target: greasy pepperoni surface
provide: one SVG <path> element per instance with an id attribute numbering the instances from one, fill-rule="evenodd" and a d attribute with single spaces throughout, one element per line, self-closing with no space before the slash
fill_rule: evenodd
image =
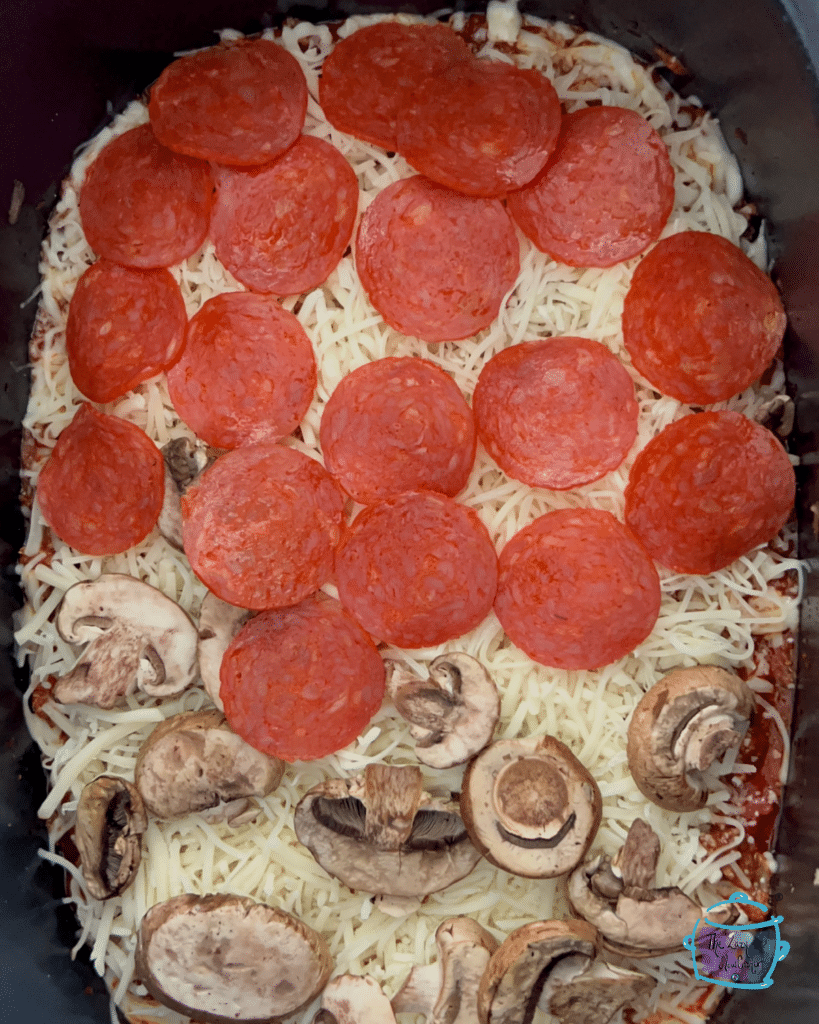
<path id="1" fill-rule="evenodd" d="M 310 760 L 323 757 L 348 745 L 361 733 L 381 704 L 384 692 L 385 665 L 370 638 L 336 601 L 315 596 L 287 609 L 263 612 L 249 621 L 232 641 L 223 658 L 220 673 L 220 692 L 230 727 L 255 748 L 285 761 Z"/>
<path id="2" fill-rule="evenodd" d="M 340 260 L 351 236 L 359 199 L 356 175 L 344 157 L 326 141 L 303 135 L 280 159 L 251 170 L 224 168 L 216 168 L 217 194 L 210 233 L 220 260 L 236 278 L 249 288 L 282 296 L 299 294 L 323 283 Z"/>
<path id="3" fill-rule="evenodd" d="M 221 294 L 206 301 L 190 322 L 184 354 L 167 376 L 170 397 L 176 411 L 196 435 L 214 447 L 229 449 L 259 441 L 276 441 L 292 432 L 306 413 L 316 388 L 317 370 L 312 344 L 295 316 L 282 308 L 274 298 L 247 292 Z"/>
<path id="4" fill-rule="evenodd" d="M 763 374 L 779 348 L 787 325 L 784 309 L 774 284 L 737 246 L 718 236 L 702 232 L 683 232 L 662 240 L 637 266 L 624 304 L 623 319 L 624 342 L 638 371 L 662 393 L 691 404 L 709 404 L 727 399 L 748 387 Z"/>
<path id="5" fill-rule="evenodd" d="M 140 428 L 130 422 L 98 412 L 93 406 L 83 402 L 70 423 L 61 433 L 50 457 L 39 476 L 38 499 L 44 518 L 62 540 L 84 554 L 107 555 L 123 552 L 142 541 L 156 524 L 164 500 L 164 468 L 161 452 Z"/>
<path id="6" fill-rule="evenodd" d="M 422 175 L 458 191 L 474 196 L 501 196 L 530 182 L 543 168 L 557 143 L 562 117 L 559 99 L 550 81 L 536 70 L 522 70 L 505 63 L 474 59 L 453 64 L 440 74 L 426 78 L 413 95 L 412 102 L 398 118 L 398 150 Z"/>
<path id="7" fill-rule="evenodd" d="M 466 484 L 475 458 L 476 436 L 472 413 L 451 376 L 432 363 L 419 357 L 385 358 L 361 366 L 344 377 L 332 394 L 322 414 L 320 440 L 327 468 L 349 495 L 362 504 L 370 504 L 405 491 L 423 489 L 455 496 Z"/>
<path id="8" fill-rule="evenodd" d="M 340 600 L 353 617 L 375 638 L 406 648 L 433 646 L 466 633 L 480 623 L 491 609 L 497 582 L 497 560 L 492 541 L 476 513 L 445 496 L 428 492 L 408 492 L 362 510 L 345 533 L 336 557 L 336 573 Z"/>
<path id="9" fill-rule="evenodd" d="M 187 316 L 179 286 L 166 269 L 140 271 L 100 259 L 80 277 L 70 302 L 66 328 L 66 346 L 71 376 L 79 390 L 93 402 L 108 403 L 169 367 L 178 359 L 184 345 Z"/>
<path id="10" fill-rule="evenodd" d="M 537 248 L 559 261 L 573 266 L 608 267 L 638 254 L 658 238 L 672 210 L 674 198 L 674 175 L 665 143 L 647 121 L 637 113 L 619 108 L 599 106 L 580 110 L 566 116 L 555 153 L 543 171 L 532 183 L 507 197 L 512 218 Z"/>
<path id="11" fill-rule="evenodd" d="M 182 261 L 199 249 L 207 234 L 213 196 L 213 180 L 208 164 L 172 152 L 157 142 L 149 125 L 142 125 L 127 132 L 108 143 L 88 169 L 80 194 L 79 208 L 83 229 L 89 244 L 95 253 L 117 263 L 141 269 L 167 267 Z"/>
<path id="12" fill-rule="evenodd" d="M 334 550 L 341 534 L 343 498 L 335 482 L 319 463 L 298 452 L 275 443 L 263 442 L 231 451 L 221 457 L 195 481 L 182 498 L 184 550 L 195 573 L 215 595 L 231 604 L 254 610 L 283 607 L 297 603 L 326 582 L 332 571 Z"/>
<path id="13" fill-rule="evenodd" d="M 787 521 L 795 498 L 795 473 L 784 448 L 769 430 L 733 411 L 695 413 L 667 426 L 638 456 L 631 471 L 626 493 L 626 521 L 655 560 L 675 572 L 705 574 L 723 568 L 756 546 L 772 539 Z"/>
<path id="14" fill-rule="evenodd" d="M 616 661 L 633 651 L 651 632 L 658 616 L 661 598 L 659 576 L 646 551 L 634 535 L 608 512 L 584 508 L 561 510 L 545 514 L 517 533 L 502 550 L 499 560 L 499 578 L 495 612 L 511 641 L 537 662 L 552 667 L 568 669 L 595 669 Z"/>
<path id="15" fill-rule="evenodd" d="M 361 282 L 373 305 L 394 329 L 429 342 L 464 339 L 490 324 L 499 312 L 501 302 L 514 283 L 519 270 L 519 245 L 510 218 L 499 200 L 466 197 L 417 175 L 390 185 L 375 198 L 361 219 L 356 244 L 356 264 Z"/>
<path id="16" fill-rule="evenodd" d="M 619 360 L 601 343 L 580 338 L 561 337 L 514 345 L 497 353 L 482 369 L 472 400 L 479 436 L 493 459 L 510 476 L 531 486 L 567 490 L 598 479 L 620 464 L 635 441 L 639 411 L 631 379 Z"/>
<path id="17" fill-rule="evenodd" d="M 338 42 L 323 64 L 320 82 L 320 101 L 326 117 L 333 126 L 356 137 L 393 151 L 397 148 L 396 117 L 409 103 L 416 89 L 426 76 L 442 72 L 451 62 L 468 60 L 471 55 L 463 39 L 447 26 L 426 24 L 406 25 L 395 23 L 382 23 L 364 27 Z"/>
<path id="18" fill-rule="evenodd" d="M 266 39 L 240 39 L 186 55 L 170 64 L 151 88 L 149 110 L 153 130 L 159 140 L 174 151 L 217 163 L 242 166 L 264 164 L 285 152 L 298 138 L 304 125 L 307 100 L 306 80 L 297 60 L 278 44 Z"/>

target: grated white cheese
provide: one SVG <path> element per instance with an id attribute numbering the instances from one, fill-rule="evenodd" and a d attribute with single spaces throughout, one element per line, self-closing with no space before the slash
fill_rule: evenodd
<path id="1" fill-rule="evenodd" d="M 534 918 L 564 917 L 569 911 L 562 881 L 526 881 L 481 862 L 472 873 L 404 918 L 391 918 L 360 893 L 352 893 L 326 874 L 294 837 L 291 812 L 305 790 L 328 777 L 356 773 L 372 762 L 417 763 L 406 725 L 387 702 L 360 739 L 327 759 L 290 766 L 278 791 L 259 801 L 256 821 L 236 829 L 195 817 L 150 822 L 135 883 L 121 896 L 104 904 L 89 898 L 77 869 L 65 863 L 83 940 L 93 944 L 92 959 L 116 995 L 145 1020 L 182 1021 L 178 1014 L 138 1003 L 143 990 L 126 991 L 132 977 L 136 929 L 148 906 L 182 892 L 236 892 L 277 904 L 325 933 L 339 972 L 369 973 L 393 995 L 414 963 L 434 960 L 436 925 L 455 912 L 473 915 L 499 938 Z M 503 695 L 498 737 L 553 734 L 566 742 L 600 782 L 604 817 L 592 851 L 615 854 L 635 817 L 645 818 L 662 838 L 658 883 L 692 891 L 735 861 L 745 828 L 730 803 L 730 776 L 752 769 L 729 762 L 717 771 L 723 787 L 703 810 L 678 815 L 647 804 L 631 780 L 624 751 L 628 719 L 641 694 L 667 670 L 700 662 L 752 670 L 757 637 L 794 628 L 797 598 L 782 595 L 771 585 L 797 565 L 765 546 L 706 578 L 662 572 L 662 605 L 655 631 L 632 655 L 599 671 L 561 671 L 538 666 L 508 643 L 493 613 L 467 637 L 430 650 L 406 652 L 385 645 L 383 654 L 417 669 L 442 652 L 464 649 L 485 663 Z M 571 268 L 554 262 L 521 237 L 521 273 L 496 323 L 466 342 L 431 345 L 398 334 L 380 320 L 359 285 L 352 258 L 345 257 L 322 288 L 281 303 L 296 314 L 315 345 L 319 369 L 317 395 L 296 437 L 283 442 L 320 460 L 319 426 L 324 403 L 345 374 L 370 360 L 398 354 L 423 356 L 445 369 L 468 397 L 486 360 L 507 345 L 551 335 L 576 334 L 599 341 L 620 357 L 634 379 L 640 410 L 639 439 L 623 465 L 600 481 L 567 493 L 530 489 L 506 478 L 481 448 L 461 502 L 476 510 L 499 548 L 532 519 L 553 509 L 589 506 L 623 516 L 623 492 L 634 457 L 664 426 L 693 411 L 672 399 L 658 396 L 632 368 L 619 331 L 623 300 L 638 258 L 608 269 Z M 568 112 L 597 101 L 627 107 L 644 115 L 666 140 L 676 175 L 676 203 L 664 234 L 704 229 L 729 237 L 765 267 L 764 243 L 744 244 L 740 171 L 713 118 L 690 99 L 684 102 L 620 47 L 587 33 L 526 18 L 517 34 L 518 55 L 494 48 L 512 32 L 512 5 L 492 0 L 481 53 L 548 74 Z M 135 101 L 81 151 L 63 188 L 43 250 L 40 307 L 32 354 L 32 397 L 24 424 L 39 447 L 27 465 L 32 479 L 82 399 L 68 373 L 63 337 L 68 302 L 81 273 L 93 260 L 78 217 L 78 196 L 86 168 L 110 138 L 148 120 L 145 105 Z M 204 591 L 182 555 L 155 532 L 137 549 L 106 559 L 78 554 L 51 536 L 34 501 L 21 576 L 29 599 L 16 635 L 32 666 L 32 688 L 69 669 L 76 653 L 57 636 L 50 618 L 67 587 L 105 572 L 126 572 L 150 582 L 196 617 Z M 40 747 L 53 786 L 39 813 L 50 820 L 51 850 L 43 856 L 62 864 L 54 845 L 71 826 L 81 787 L 102 770 L 132 778 L 137 751 L 153 724 L 172 714 L 209 705 L 205 691 L 196 688 L 161 704 L 142 694 L 129 697 L 126 711 L 44 705 L 50 723 L 26 710 L 28 724 Z M 360 214 L 385 185 L 415 172 L 400 158 L 338 132 L 324 120 L 318 102 L 318 72 L 333 43 L 328 27 L 303 23 L 285 25 L 279 40 L 302 64 L 310 94 L 305 132 L 335 144 L 353 166 L 360 184 Z M 163 376 L 103 408 L 143 427 L 158 445 L 191 433 L 172 410 Z M 218 261 L 210 241 L 173 271 L 191 316 L 211 296 L 243 288 Z M 698 994 L 683 956 L 637 964 L 663 982 L 658 1006 L 682 1020 L 695 1019 L 683 1007 Z M 717 405 L 760 418 L 783 386 L 781 369 L 773 380 Z M 700 844 L 701 829 L 716 820 L 731 825 L 735 833 L 723 848 L 709 853 Z M 459 791 L 463 768 L 437 773 L 424 768 L 427 789 L 443 793 Z M 347 19 L 339 35 L 384 18 L 380 15 Z M 47 538 L 55 544 L 53 556 L 41 553 Z M 299 1020 L 311 1022 L 315 1004 Z"/>

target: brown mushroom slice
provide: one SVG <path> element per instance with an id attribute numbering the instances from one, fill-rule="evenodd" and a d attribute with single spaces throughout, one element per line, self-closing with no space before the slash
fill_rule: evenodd
<path id="1" fill-rule="evenodd" d="M 181 498 L 191 484 L 215 459 L 218 452 L 199 439 L 176 438 L 164 445 L 161 450 L 164 462 L 165 483 L 164 498 L 157 525 L 163 536 L 179 550 L 183 550 L 182 529 Z"/>
<path id="2" fill-rule="evenodd" d="M 75 584 L 65 593 L 56 618 L 57 630 L 66 642 L 87 645 L 72 670 L 56 680 L 51 693 L 59 703 L 84 703 L 110 708 L 138 689 L 150 695 L 163 697 L 178 694 L 197 679 L 197 629 L 187 613 L 175 602 L 147 583 L 123 574 L 103 574 L 95 580 Z"/>
<path id="3" fill-rule="evenodd" d="M 212 701 L 220 711 L 224 710 L 220 694 L 220 669 L 224 654 L 232 640 L 253 613 L 247 610 L 228 604 L 209 591 L 202 601 L 199 618 L 199 643 L 198 652 L 200 677 L 204 686 Z"/>
<path id="4" fill-rule="evenodd" d="M 641 698 L 632 716 L 628 730 L 627 753 L 630 771 L 638 788 L 651 801 L 666 809 L 678 811 L 696 810 L 706 803 L 709 789 L 702 774 L 731 748 L 738 747 L 747 730 L 754 705 L 753 693 L 744 681 L 729 671 L 713 666 L 699 666 L 692 668 L 676 669 L 666 675 Z"/>
<path id="5" fill-rule="evenodd" d="M 157 818 L 168 818 L 224 806 L 224 816 L 232 825 L 246 811 L 250 797 L 262 797 L 273 791 L 280 782 L 285 770 L 285 764 L 258 751 L 231 730 L 223 714 L 215 708 L 203 711 L 183 713 L 167 719 L 156 727 L 143 744 L 138 754 L 135 769 L 135 783 L 147 807 Z"/>
<path id="6" fill-rule="evenodd" d="M 230 895 L 193 896 L 185 894 L 151 907 L 141 921 L 136 954 L 136 975 L 160 1003 L 195 1020 L 224 1024 L 239 1021 L 249 1024 L 266 1024 L 301 1010 L 320 992 L 332 971 L 332 960 L 324 939 L 301 921 L 287 913 L 245 897 Z"/>
<path id="7" fill-rule="evenodd" d="M 532 921 L 512 932 L 492 956 L 481 980 L 478 995 L 478 1015 L 480 1024 L 531 1024 L 546 985 L 565 982 L 588 967 L 595 953 L 596 930 L 585 922 L 576 920 L 558 921 Z"/>
<path id="8" fill-rule="evenodd" d="M 600 959 L 595 959 L 582 973 L 564 982 L 557 981 L 544 995 L 540 1005 L 564 1024 L 607 1024 L 622 1009 L 628 1007 L 640 1011 L 644 1009 L 649 995 L 656 985 L 650 977 L 638 972 L 613 966 Z"/>
<path id="9" fill-rule="evenodd" d="M 396 1024 L 396 1020 L 389 1000 L 375 980 L 370 977 L 350 975 L 339 975 L 331 980 L 324 989 L 321 1009 L 314 1018 L 313 1024 Z"/>
<path id="10" fill-rule="evenodd" d="M 449 885 L 468 874 L 480 859 L 480 854 L 472 845 L 454 803 L 436 801 L 423 792 L 421 772 L 417 767 L 396 767 L 370 764 L 363 775 L 344 780 L 335 778 L 312 788 L 302 799 L 295 810 L 294 827 L 299 841 L 307 847 L 321 866 L 351 889 L 391 896 L 424 896 Z"/>
<path id="11" fill-rule="evenodd" d="M 472 841 L 490 862 L 512 873 L 527 877 L 555 877 L 569 872 L 582 860 L 600 824 L 602 813 L 602 798 L 594 778 L 565 745 L 552 736 L 536 738 L 497 741 L 476 757 L 467 768 L 460 798 L 461 814 Z"/>
<path id="12" fill-rule="evenodd" d="M 568 879 L 568 897 L 574 911 L 595 926 L 600 933 L 602 946 L 612 952 L 638 958 L 657 955 L 683 948 L 683 938 L 692 932 L 703 912 L 699 904 L 675 887 L 654 888 L 654 878 L 659 852 L 659 842 L 653 830 L 638 818 L 630 829 L 624 846 L 614 865 L 607 856 L 598 857 L 574 870 Z"/>
<path id="13" fill-rule="evenodd" d="M 141 859 L 141 838 L 147 828 L 148 820 L 141 796 L 133 784 L 123 778 L 102 775 L 85 786 L 78 801 L 74 838 L 80 857 L 81 871 L 89 892 L 95 899 L 104 900 L 118 895 L 130 885 L 136 875 Z"/>
<path id="14" fill-rule="evenodd" d="M 416 743 L 416 755 L 423 764 L 442 769 L 463 763 L 476 754 L 491 741 L 500 713 L 500 698 L 492 678 L 481 663 L 467 654 L 457 652 L 434 658 L 429 667 L 429 678 L 424 681 L 398 662 L 387 661 L 387 692 L 401 715 L 411 723 L 410 732 Z"/>
<path id="15" fill-rule="evenodd" d="M 435 963 L 413 968 L 402 987 L 392 1000 L 392 1008 L 395 1013 L 411 1012 L 424 1014 L 430 1024 L 474 1024 L 477 1020 L 477 996 L 481 980 L 492 955 L 499 947 L 494 937 L 474 920 L 461 916 L 445 920 L 436 931 L 438 958 Z"/>

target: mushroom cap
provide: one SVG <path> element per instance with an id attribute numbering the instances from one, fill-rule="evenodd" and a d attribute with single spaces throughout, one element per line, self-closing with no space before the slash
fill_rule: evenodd
<path id="1" fill-rule="evenodd" d="M 597 958 L 582 973 L 563 982 L 558 982 L 547 995 L 546 1009 L 564 1024 L 607 1024 L 619 1010 L 626 1006 L 636 1008 L 644 1004 L 655 983 L 650 977 L 635 971 L 614 967 Z"/>
<path id="2" fill-rule="evenodd" d="M 594 778 L 565 745 L 550 735 L 533 738 L 496 741 L 476 757 L 466 769 L 460 800 L 461 815 L 474 844 L 491 863 L 512 873 L 527 877 L 554 877 L 567 873 L 581 861 L 599 827 L 602 815 L 602 798 Z"/>
<path id="3" fill-rule="evenodd" d="M 220 695 L 220 668 L 224 654 L 232 640 L 244 624 L 254 613 L 223 601 L 209 591 L 203 599 L 200 609 L 199 620 L 199 644 L 198 649 L 199 671 L 202 682 L 210 698 L 220 711 L 225 710 Z"/>
<path id="4" fill-rule="evenodd" d="M 165 483 L 164 498 L 157 525 L 163 536 L 176 548 L 183 551 L 182 530 L 181 496 L 190 485 L 215 459 L 216 451 L 199 439 L 194 440 L 184 437 L 173 439 L 162 447 Z"/>
<path id="5" fill-rule="evenodd" d="M 551 971 L 559 961 L 564 964 L 571 958 L 573 968 L 579 972 L 588 965 L 595 953 L 596 930 L 584 921 L 573 920 L 559 921 L 551 920 L 531 922 L 512 932 L 492 956 L 481 981 L 478 994 L 478 1013 L 480 1024 L 531 1024 L 539 997 Z"/>
<path id="6" fill-rule="evenodd" d="M 399 662 L 387 661 L 387 691 L 400 714 L 411 723 L 410 733 L 416 741 L 416 755 L 421 762 L 435 768 L 447 768 L 467 761 L 490 742 L 500 714 L 500 701 L 497 689 L 490 675 L 479 661 L 464 653 L 456 652 L 434 658 L 429 667 L 429 678 L 423 681 Z"/>
<path id="7" fill-rule="evenodd" d="M 328 1021 L 332 1021 L 336 1024 L 396 1024 L 394 1013 L 389 1000 L 375 980 L 368 976 L 347 975 L 335 976 L 326 986 L 322 995 L 322 1007 L 319 1013 L 329 1014 Z M 313 1020 L 321 1022 L 322 1018 L 318 1016 Z"/>
<path id="8" fill-rule="evenodd" d="M 171 716 L 157 726 L 142 745 L 135 765 L 135 782 L 147 807 L 156 817 L 167 818 L 216 807 L 223 802 L 229 804 L 231 818 L 243 811 L 247 797 L 265 796 L 277 787 L 285 771 L 285 764 L 258 751 L 231 730 L 222 712 L 210 709 Z M 240 807 L 232 806 L 234 801 L 243 801 Z"/>
<path id="9" fill-rule="evenodd" d="M 138 688 L 151 695 L 163 697 L 179 693 L 196 680 L 198 672 L 197 655 L 198 634 L 192 620 L 178 604 L 148 584 L 124 574 L 103 574 L 95 580 L 77 583 L 68 589 L 61 603 L 56 619 L 57 631 L 68 643 L 88 645 L 73 669 L 54 683 L 53 696 L 60 703 L 90 703 L 107 709 Z"/>
<path id="10" fill-rule="evenodd" d="M 80 856 L 81 870 L 89 892 L 96 899 L 103 900 L 118 895 L 132 883 L 141 861 L 141 837 L 147 828 L 148 820 L 143 801 L 135 786 L 124 778 L 102 775 L 85 786 L 78 801 L 74 838 Z"/>
<path id="11" fill-rule="evenodd" d="M 646 692 L 635 709 L 628 727 L 627 753 L 630 771 L 638 788 L 649 800 L 668 810 L 683 811 L 696 810 L 707 802 L 708 790 L 701 773 L 724 755 L 730 747 L 737 747 L 745 734 L 754 705 L 753 693 L 744 681 L 729 671 L 711 665 L 672 670 Z"/>
<path id="12" fill-rule="evenodd" d="M 136 954 L 136 975 L 160 1003 L 195 1020 L 226 1024 L 239 1021 L 249 1024 L 266 1024 L 303 1008 L 320 992 L 332 971 L 332 959 L 323 938 L 297 918 L 247 897 L 231 895 L 196 896 L 184 894 L 151 907 L 141 921 Z"/>
<path id="13" fill-rule="evenodd" d="M 472 845 L 454 804 L 433 800 L 422 791 L 421 771 L 416 767 L 368 766 L 363 776 L 329 780 L 312 788 L 297 805 L 293 823 L 297 836 L 324 869 L 352 889 L 393 896 L 420 896 L 439 890 L 470 873 L 480 859 L 480 854 Z"/>
<path id="14" fill-rule="evenodd" d="M 631 826 L 624 846 L 615 860 L 620 873 L 612 871 L 612 862 L 605 856 L 598 857 L 576 868 L 568 879 L 567 893 L 573 910 L 597 928 L 602 946 L 609 951 L 636 958 L 657 955 L 683 948 L 684 937 L 692 932 L 702 913 L 702 908 L 676 887 L 654 888 L 654 878 L 660 850 L 658 837 L 644 821 L 637 819 Z"/>

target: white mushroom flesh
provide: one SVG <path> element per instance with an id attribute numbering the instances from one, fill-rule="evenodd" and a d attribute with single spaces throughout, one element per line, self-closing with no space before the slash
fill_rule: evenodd
<path id="1" fill-rule="evenodd" d="M 374 979 L 368 976 L 339 975 L 331 980 L 326 986 L 322 995 L 322 1009 L 330 1013 L 337 1024 L 395 1024 L 395 1017 L 389 1000 Z"/>
<path id="2" fill-rule="evenodd" d="M 224 710 L 220 694 L 220 668 L 225 651 L 233 639 L 252 614 L 250 611 L 230 605 L 208 591 L 202 602 L 199 617 L 199 644 L 198 648 L 199 670 L 202 682 L 212 701 L 219 710 Z"/>

